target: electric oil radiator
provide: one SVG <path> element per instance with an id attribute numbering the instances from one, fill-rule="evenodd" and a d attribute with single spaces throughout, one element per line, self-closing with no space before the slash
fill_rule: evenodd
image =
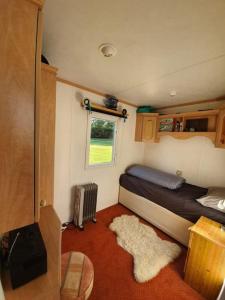
<path id="1" fill-rule="evenodd" d="M 96 211 L 97 197 L 98 185 L 94 183 L 90 183 L 90 184 L 79 185 L 75 186 L 75 202 L 74 217 L 74 221 L 75 225 L 79 227 L 80 229 L 84 229 L 84 222 L 90 220 L 91 220 L 96 223 Z"/>

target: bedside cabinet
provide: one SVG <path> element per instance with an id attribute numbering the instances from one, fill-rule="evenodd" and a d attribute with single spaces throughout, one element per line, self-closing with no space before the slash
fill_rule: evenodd
<path id="1" fill-rule="evenodd" d="M 190 228 L 190 235 L 188 251 L 185 267 L 185 280 L 190 286 L 196 290 L 201 294 L 207 299 L 212 300 L 216 299 L 222 286 L 225 275 L 225 232 L 221 230 L 221 224 L 220 224 L 205 217 L 201 217 L 197 222 L 197 223 Z"/>

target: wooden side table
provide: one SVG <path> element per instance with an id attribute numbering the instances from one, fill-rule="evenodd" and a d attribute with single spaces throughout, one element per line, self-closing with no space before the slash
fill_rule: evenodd
<path id="1" fill-rule="evenodd" d="M 225 232 L 221 230 L 221 224 L 220 224 L 205 217 L 201 217 L 197 222 L 197 223 L 190 228 L 190 235 L 188 253 L 185 266 L 185 280 L 189 285 L 195 289 L 200 293 L 207 299 L 213 300 L 217 297 L 224 280 L 225 276 Z"/>

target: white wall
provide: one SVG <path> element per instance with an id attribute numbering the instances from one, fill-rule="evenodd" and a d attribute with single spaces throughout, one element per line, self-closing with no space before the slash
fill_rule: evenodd
<path id="1" fill-rule="evenodd" d="M 145 164 L 175 174 L 177 169 L 183 172 L 182 176 L 186 178 L 187 182 L 204 187 L 211 186 L 225 186 L 225 150 L 216 148 L 210 140 L 204 137 L 196 137 L 185 140 L 174 139 L 173 137 L 165 136 L 160 139 L 160 143 L 154 144 L 147 143 L 145 148 L 144 161 Z"/>
<path id="2" fill-rule="evenodd" d="M 128 111 L 129 117 L 125 124 L 121 118 L 119 121 L 119 126 L 117 152 L 117 158 L 116 165 L 112 167 L 98 167 L 90 169 L 85 169 L 85 159 L 87 120 L 88 113 L 80 107 L 80 101 L 84 96 L 89 98 L 92 102 L 102 102 L 102 98 L 96 95 L 58 82 L 57 87 L 56 112 L 56 135 L 55 158 L 55 195 L 54 204 L 57 212 L 62 222 L 69 221 L 72 215 L 72 210 L 71 206 L 72 202 L 74 185 L 90 182 L 96 182 L 99 186 L 99 192 L 98 197 L 97 210 L 103 209 L 116 203 L 118 199 L 119 177 L 127 166 L 133 163 L 143 163 L 144 151 L 144 145 L 141 143 L 134 143 L 136 109 L 130 106 L 124 106 Z"/>
<path id="3" fill-rule="evenodd" d="M 57 82 L 56 129 L 55 166 L 55 207 L 62 222 L 71 220 L 72 214 L 72 207 L 73 189 L 74 185 L 90 182 L 96 182 L 99 186 L 99 190 L 97 210 L 101 210 L 118 202 L 119 177 L 126 167 L 133 163 L 143 163 L 175 174 L 176 170 L 182 170 L 184 178 L 190 183 L 206 187 L 212 185 L 225 186 L 225 150 L 216 148 L 209 139 L 202 137 L 197 137 L 185 140 L 178 140 L 171 137 L 162 137 L 159 144 L 146 143 L 134 143 L 136 109 L 130 106 L 124 106 L 128 111 L 129 117 L 125 124 L 122 119 L 119 122 L 119 127 L 117 151 L 118 155 L 116 165 L 112 167 L 98 167 L 86 170 L 85 166 L 87 119 L 88 113 L 80 107 L 80 101 L 84 96 L 89 98 L 94 102 L 102 103 L 102 98 L 94 94 Z"/>

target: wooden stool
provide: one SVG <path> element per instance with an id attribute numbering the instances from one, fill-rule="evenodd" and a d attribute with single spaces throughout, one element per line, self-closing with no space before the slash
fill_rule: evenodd
<path id="1" fill-rule="evenodd" d="M 62 275 L 61 296 L 61 300 L 84 300 L 88 299 L 91 293 L 93 287 L 94 273 L 93 264 L 87 256 L 80 252 L 68 252 L 62 255 Z"/>

